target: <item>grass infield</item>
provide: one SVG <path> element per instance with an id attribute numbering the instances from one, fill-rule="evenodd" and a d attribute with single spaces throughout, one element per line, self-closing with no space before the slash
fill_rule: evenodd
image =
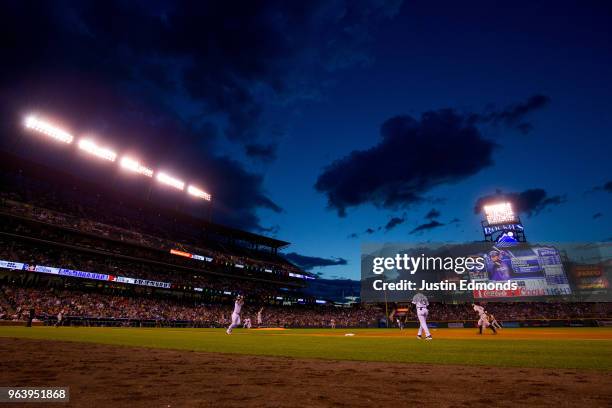
<path id="1" fill-rule="evenodd" d="M 6 326 L 0 328 L 0 346 L 2 337 L 10 337 L 98 343 L 125 346 L 184 350 L 204 352 L 278 356 L 302 358 L 463 365 L 486 366 L 612 370 L 612 328 L 551 328 L 505 329 L 497 337 L 488 333 L 482 336 L 477 335 L 475 329 L 440 329 L 432 331 L 435 340 L 429 342 L 415 339 L 415 330 L 379 329 L 325 329 L 251 330 L 237 329 L 230 337 L 221 329 L 183 329 L 35 327 L 30 328 Z M 348 332 L 355 335 L 345 337 Z"/>

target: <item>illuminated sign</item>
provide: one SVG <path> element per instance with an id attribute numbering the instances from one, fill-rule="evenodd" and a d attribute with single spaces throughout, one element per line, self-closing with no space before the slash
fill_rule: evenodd
<path id="1" fill-rule="evenodd" d="M 500 224 L 502 225 L 484 226 L 483 228 L 484 232 L 486 235 L 490 235 L 496 232 L 501 231 L 524 231 L 524 228 L 522 224 Z"/>
<path id="2" fill-rule="evenodd" d="M 490 205 L 486 205 L 483 207 L 487 221 L 491 225 L 501 224 L 508 223 L 514 223 L 518 220 L 512 209 L 511 203 L 507 202 L 496 204 Z"/>

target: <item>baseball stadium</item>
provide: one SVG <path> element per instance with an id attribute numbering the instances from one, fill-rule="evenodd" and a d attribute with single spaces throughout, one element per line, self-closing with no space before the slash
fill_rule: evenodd
<path id="1" fill-rule="evenodd" d="M 609 62 L 610 6 L 570 3 L 557 6 L 518 4 L 503 11 L 488 4 L 460 10 L 450 3 L 432 6 L 409 1 L 324 1 L 305 4 L 274 2 L 6 2 L 5 38 L 9 38 L 0 83 L 0 406 L 105 407 L 542 407 L 612 407 L 612 275 L 610 131 L 609 100 L 603 93 L 611 79 L 599 70 Z M 563 135 L 578 130 L 567 119 L 582 120 L 589 134 L 578 140 Z M 591 113 L 563 101 L 588 101 Z M 561 53 L 573 70 L 558 69 Z M 537 56 L 540 66 L 524 65 Z"/>

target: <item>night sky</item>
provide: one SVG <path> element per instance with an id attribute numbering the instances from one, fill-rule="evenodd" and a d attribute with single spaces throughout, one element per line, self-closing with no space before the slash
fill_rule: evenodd
<path id="1" fill-rule="evenodd" d="M 32 111 L 63 125 L 77 135 L 94 134 L 97 140 L 122 152 L 133 152 L 149 165 L 197 180 L 215 198 L 213 220 L 290 241 L 288 258 L 326 277 L 358 278 L 360 243 L 374 241 L 469 241 L 481 239 L 478 204 L 496 195 L 510 199 L 522 218 L 531 241 L 612 241 L 612 8 L 609 2 L 516 1 L 503 5 L 492 2 L 364 1 L 250 2 L 171 2 L 3 1 L 0 31 L 3 54 L 0 79 L 2 148 L 63 166 L 61 147 L 33 142 L 20 129 L 24 115 Z M 66 171 L 80 171 L 82 164 L 66 166 Z"/>

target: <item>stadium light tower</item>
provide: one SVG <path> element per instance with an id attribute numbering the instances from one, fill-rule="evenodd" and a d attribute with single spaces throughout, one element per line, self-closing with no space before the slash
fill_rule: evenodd
<path id="1" fill-rule="evenodd" d="M 124 156 L 119 163 L 121 167 L 128 170 L 148 177 L 153 177 L 153 170 L 147 167 L 142 165 L 136 160 L 126 156 Z"/>
<path id="2" fill-rule="evenodd" d="M 207 201 L 211 201 L 211 195 L 208 193 L 192 185 L 189 185 L 187 190 L 189 194 Z"/>
<path id="3" fill-rule="evenodd" d="M 40 119 L 33 115 L 29 115 L 25 120 L 25 127 L 32 130 L 46 135 L 58 141 L 70 144 L 75 138 L 69 133 L 47 122 Z"/>
<path id="4" fill-rule="evenodd" d="M 100 147 L 96 145 L 96 143 L 91 140 L 87 139 L 81 139 L 78 145 L 80 149 L 85 151 L 100 158 L 113 162 L 116 160 L 117 154 L 113 151 L 109 149 Z"/>
<path id="5" fill-rule="evenodd" d="M 186 184 L 182 181 L 162 172 L 158 172 L 157 175 L 157 180 L 162 183 L 170 186 L 175 188 L 179 190 L 184 190 L 184 185 Z"/>

